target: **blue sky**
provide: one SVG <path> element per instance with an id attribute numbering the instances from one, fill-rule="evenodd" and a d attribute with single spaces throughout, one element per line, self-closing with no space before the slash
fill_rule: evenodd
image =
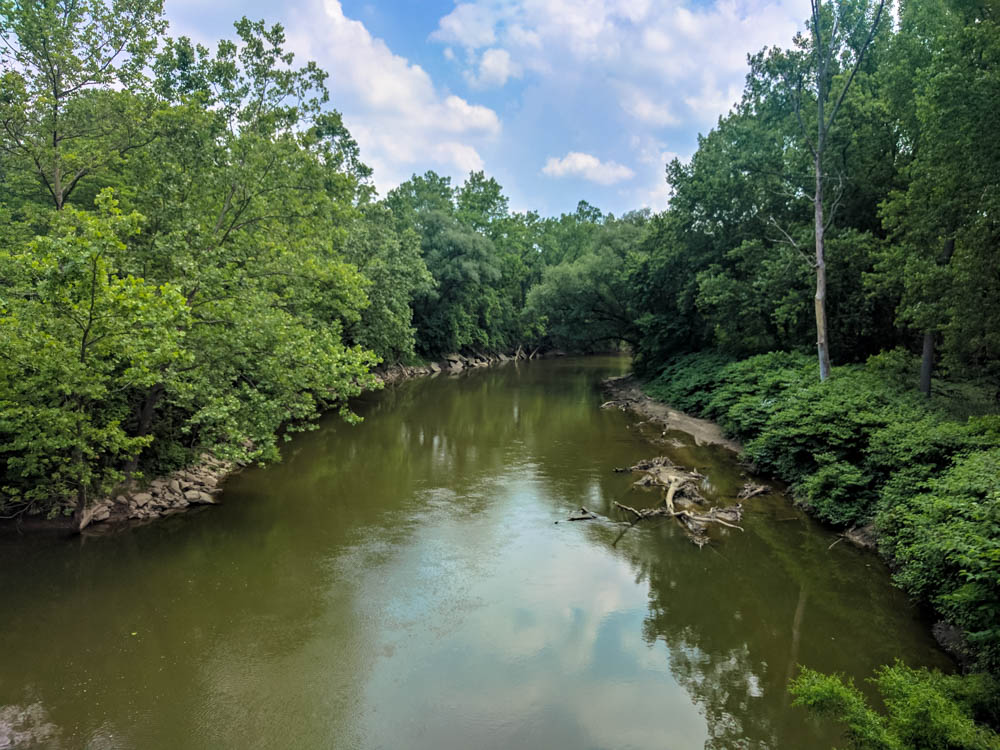
<path id="1" fill-rule="evenodd" d="M 547 216 L 573 210 L 580 198 L 616 214 L 646 205 L 660 211 L 667 204 L 664 164 L 674 157 L 689 158 L 698 140 L 739 97 L 746 72 L 746 54 L 771 44 L 787 46 L 809 11 L 806 0 L 464 0 L 289 0 L 284 3 L 184 0 L 165 0 L 172 35 L 184 34 L 207 44 L 233 35 L 232 22 L 242 14 L 284 24 L 297 61 L 313 60 L 330 73 L 331 102 L 361 145 L 363 159 L 373 167 L 381 195 L 411 175 L 431 169 L 461 181 L 469 171 L 481 169 L 502 183 L 514 210 L 535 209 Z"/>

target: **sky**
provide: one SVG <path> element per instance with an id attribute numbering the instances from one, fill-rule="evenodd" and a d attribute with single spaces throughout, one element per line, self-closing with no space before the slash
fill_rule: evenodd
<path id="1" fill-rule="evenodd" d="M 255 0 L 165 0 L 171 36 L 185 35 L 208 46 L 235 35 L 232 22 L 243 15 L 283 24 L 297 64 L 312 60 L 329 73 L 330 100 L 361 147 L 362 159 L 374 169 L 374 181 L 381 195 L 416 173 L 433 170 L 460 183 L 470 171 L 482 170 L 502 185 L 514 211 L 536 210 L 544 216 L 573 211 L 580 199 L 618 215 L 637 208 L 665 209 L 669 193 L 664 177 L 665 164 L 673 158 L 690 159 L 700 133 L 707 133 L 740 97 L 747 70 L 747 54 L 772 45 L 788 46 L 810 11 L 806 0 L 363 0 L 288 0 L 278 3 Z"/>

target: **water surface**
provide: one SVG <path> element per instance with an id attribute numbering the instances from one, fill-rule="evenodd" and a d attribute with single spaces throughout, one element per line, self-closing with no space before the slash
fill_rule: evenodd
<path id="1" fill-rule="evenodd" d="M 66 540 L 0 538 L 0 748 L 14 725 L 25 748 L 353 748 L 372 749 L 573 748 L 827 748 L 843 742 L 835 728 L 791 707 L 784 686 L 798 663 L 863 679 L 877 666 L 900 656 L 914 665 L 950 666 L 877 558 L 841 543 L 777 496 L 749 500 L 744 531 L 714 532 L 714 544 L 698 550 L 671 520 L 635 527 L 622 536 L 612 502 L 652 506 L 660 497 L 614 469 L 663 452 L 707 475 L 704 491 L 713 501 L 728 502 L 746 480 L 732 454 L 673 433 L 665 446 L 650 446 L 646 427 L 617 410 L 600 410 L 599 379 L 627 370 L 625 359 L 591 358 L 516 364 L 400 384 L 356 403 L 365 423 L 352 428 L 333 418 L 289 443 L 282 464 L 244 472 L 227 483 L 223 504 L 119 533 Z M 562 520 L 582 504 L 610 519 L 576 524 Z"/>

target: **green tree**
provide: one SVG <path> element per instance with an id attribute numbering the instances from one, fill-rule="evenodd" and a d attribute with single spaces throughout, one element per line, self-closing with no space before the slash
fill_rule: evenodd
<path id="1" fill-rule="evenodd" d="M 924 333 L 920 388 L 929 396 L 935 351 L 942 340 L 944 361 L 955 373 L 995 373 L 1000 355 L 1000 339 L 992 322 L 1000 311 L 996 307 L 995 249 L 1000 238 L 995 222 L 1000 151 L 990 129 L 982 127 L 1000 103 L 1000 34 L 995 19 L 977 9 L 955 9 L 941 3 L 905 5 L 895 46 L 898 51 L 889 72 L 895 85 L 901 129 L 911 150 L 905 186 L 893 192 L 883 206 L 883 218 L 890 235 L 874 280 L 895 289 L 900 298 L 896 312 L 899 325 Z"/>
<path id="2" fill-rule="evenodd" d="M 40 182 L 54 206 L 60 210 L 85 178 L 96 176 L 147 141 L 141 123 L 148 113 L 146 102 L 132 93 L 144 86 L 144 69 L 165 26 L 161 0 L 46 0 L 40 2 L 0 1 L 0 122 L 2 126 L 2 147 L 12 166 L 28 171 Z"/>
<path id="3" fill-rule="evenodd" d="M 345 244 L 344 258 L 355 265 L 366 279 L 366 291 L 370 304 L 361 314 L 360 320 L 349 327 L 348 336 L 356 343 L 375 352 L 386 362 L 410 361 L 415 355 L 416 329 L 413 324 L 412 302 L 415 296 L 428 294 L 433 288 L 434 282 L 421 256 L 419 238 L 411 229 L 400 234 L 394 230 L 391 211 L 382 204 L 367 206 L 361 219 L 354 224 Z"/>
<path id="4" fill-rule="evenodd" d="M 176 285 L 151 283 L 125 272 L 128 243 L 134 241 L 141 219 L 137 214 L 123 215 L 108 192 L 100 193 L 96 215 L 67 208 L 50 236 L 38 238 L 25 247 L 0 250 L 0 276 L 6 280 L 0 302 L 0 460 L 4 477 L 0 507 L 22 512 L 34 506 L 54 511 L 57 501 L 74 499 L 77 524 L 83 523 L 89 500 L 122 478 L 121 466 L 151 442 L 148 436 L 137 436 L 130 427 L 129 390 L 152 387 L 163 368 L 191 362 L 183 344 L 191 319 L 183 296 Z"/>

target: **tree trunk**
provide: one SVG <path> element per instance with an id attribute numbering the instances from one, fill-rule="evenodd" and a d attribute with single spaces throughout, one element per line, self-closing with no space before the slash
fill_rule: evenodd
<path id="1" fill-rule="evenodd" d="M 163 383 L 157 383 L 148 391 L 140 409 L 138 415 L 136 437 L 142 437 L 150 433 L 155 407 L 165 391 L 165 387 Z M 139 456 L 137 455 L 127 463 L 125 470 L 126 475 L 130 476 L 136 469 L 138 465 Z"/>
<path id="2" fill-rule="evenodd" d="M 920 390 L 929 398 L 931 394 L 931 379 L 933 368 L 933 361 L 935 346 L 935 335 L 933 331 L 928 331 L 924 333 L 923 342 L 921 367 L 920 378 Z"/>
<path id="3" fill-rule="evenodd" d="M 924 333 L 923 342 L 920 379 L 920 389 L 928 398 L 931 394 L 931 380 L 934 367 L 935 335 L 934 331 L 929 330 Z M 955 243 L 954 237 L 949 237 L 945 242 L 938 264 L 944 267 L 948 265 L 954 253 Z"/>
<path id="4" fill-rule="evenodd" d="M 820 371 L 820 380 L 825 381 L 828 377 L 831 369 L 825 304 L 826 300 L 826 280 L 824 234 L 823 187 L 821 157 L 823 150 L 822 135 L 821 133 L 814 161 L 816 186 L 815 191 L 815 219 L 816 279 L 815 310 L 817 333 L 817 347 Z M 822 107 L 820 113 L 822 119 Z"/>

